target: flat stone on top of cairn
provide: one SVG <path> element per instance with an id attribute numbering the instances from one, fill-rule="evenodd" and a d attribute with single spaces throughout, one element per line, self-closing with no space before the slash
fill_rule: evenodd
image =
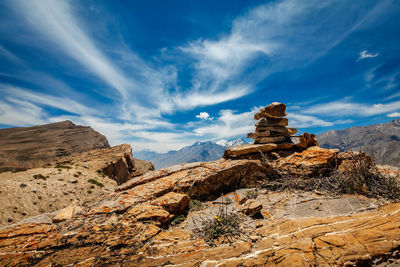
<path id="1" fill-rule="evenodd" d="M 269 105 L 261 109 L 254 115 L 254 119 L 257 120 L 267 117 L 270 118 L 281 118 L 286 116 L 286 105 L 278 102 L 274 102 Z"/>

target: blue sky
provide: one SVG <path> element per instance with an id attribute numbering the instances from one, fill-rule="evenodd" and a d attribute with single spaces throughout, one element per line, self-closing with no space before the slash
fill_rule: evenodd
<path id="1" fill-rule="evenodd" d="M 25 126 L 54 122 L 68 119 L 78 124 L 89 125 L 107 136 L 111 144 L 130 143 L 134 150 L 148 149 L 163 152 L 191 144 L 198 140 L 214 140 L 243 137 L 254 129 L 252 115 L 259 108 L 275 101 L 287 103 L 289 124 L 303 131 L 318 133 L 329 130 L 386 122 L 400 116 L 400 6 L 398 1 L 383 0 L 335 1 L 290 0 L 274 1 L 247 1 L 243 0 L 215 1 L 160 0 L 134 1 L 0 0 L 0 127 Z"/>

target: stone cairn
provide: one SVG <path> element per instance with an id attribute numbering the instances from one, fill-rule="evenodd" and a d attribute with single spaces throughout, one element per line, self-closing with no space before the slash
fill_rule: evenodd
<path id="1" fill-rule="evenodd" d="M 254 133 L 250 133 L 246 136 L 254 140 L 253 144 L 240 145 L 236 146 L 232 146 L 226 149 L 224 154 L 224 158 L 252 158 L 252 155 L 259 155 L 260 152 L 264 153 L 271 151 L 297 151 L 306 149 L 312 146 L 319 146 L 314 134 L 303 133 L 302 135 L 298 136 L 293 135 L 298 132 L 296 128 L 288 127 L 288 119 L 286 118 L 286 105 L 278 102 L 274 102 L 269 105 L 261 109 L 254 115 L 254 119 L 257 120 L 255 131 Z"/>
<path id="2" fill-rule="evenodd" d="M 249 133 L 246 137 L 254 139 L 254 144 L 264 144 L 286 142 L 290 141 L 291 136 L 298 132 L 296 128 L 288 128 L 288 119 L 284 117 L 286 117 L 286 104 L 275 102 L 261 109 L 254 115 L 254 119 L 257 120 L 255 131 L 254 133 Z"/>

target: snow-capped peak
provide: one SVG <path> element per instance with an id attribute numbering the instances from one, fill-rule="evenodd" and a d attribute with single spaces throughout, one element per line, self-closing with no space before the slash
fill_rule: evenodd
<path id="1" fill-rule="evenodd" d="M 241 145 L 246 144 L 248 143 L 244 140 L 242 139 L 238 139 L 230 140 L 222 139 L 215 142 L 215 143 L 222 146 L 227 147 L 233 146 L 236 145 Z"/>

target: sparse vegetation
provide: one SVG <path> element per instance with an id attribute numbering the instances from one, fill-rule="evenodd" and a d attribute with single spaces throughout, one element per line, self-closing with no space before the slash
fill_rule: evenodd
<path id="1" fill-rule="evenodd" d="M 246 190 L 245 197 L 245 198 L 250 199 L 256 199 L 258 196 L 259 192 L 257 188 L 255 189 L 251 189 L 247 191 Z"/>
<path id="2" fill-rule="evenodd" d="M 232 212 L 228 212 L 227 205 L 223 203 L 220 208 L 217 214 L 213 218 L 203 221 L 201 229 L 198 230 L 201 236 L 205 239 L 208 244 L 213 245 L 216 238 L 223 236 L 233 236 L 241 234 L 240 227 L 240 216 L 236 213 Z"/>
<path id="3" fill-rule="evenodd" d="M 388 174 L 384 174 L 377 169 L 375 162 L 374 157 L 370 158 L 361 152 L 357 153 L 349 150 L 346 157 L 345 164 L 341 165 L 340 169 L 333 168 L 328 175 L 317 177 L 306 177 L 302 176 L 298 177 L 282 174 L 283 179 L 272 179 L 265 182 L 261 187 L 276 191 L 291 190 L 314 191 L 320 191 L 335 195 L 356 193 L 375 198 L 380 197 L 388 199 L 400 199 L 400 175 L 395 176 Z M 337 162 L 339 165 L 341 162 Z"/>
<path id="4" fill-rule="evenodd" d="M 184 221 L 185 220 L 185 216 L 184 215 L 180 215 L 176 217 L 172 220 L 170 224 L 173 226 L 177 225 Z"/>
<path id="5" fill-rule="evenodd" d="M 91 190 L 87 190 L 88 195 L 89 194 L 92 194 L 92 191 Z"/>
<path id="6" fill-rule="evenodd" d="M 337 170 L 332 174 L 330 178 L 336 180 L 338 189 L 343 193 L 351 194 L 352 193 L 356 193 L 363 194 L 369 197 L 383 197 L 387 199 L 400 199 L 400 178 L 389 174 L 384 174 L 377 169 L 374 156 L 368 161 L 368 157 L 362 156 L 363 152 L 357 153 L 350 151 L 345 153 L 347 153 L 349 158 L 344 166 L 342 166 L 342 170 Z"/>
<path id="7" fill-rule="evenodd" d="M 191 199 L 189 203 L 189 209 L 192 211 L 197 211 L 202 209 L 204 205 L 201 201 L 195 199 Z"/>
<path id="8" fill-rule="evenodd" d="M 39 179 L 46 180 L 47 179 L 44 175 L 40 174 L 37 174 L 33 175 L 34 180 L 35 179 Z"/>
<path id="9" fill-rule="evenodd" d="M 58 162 L 55 166 L 55 168 L 59 169 L 57 170 L 62 169 L 71 169 L 72 167 L 71 166 L 63 165 L 59 163 Z"/>
<path id="10" fill-rule="evenodd" d="M 104 183 L 103 185 L 102 183 L 97 181 L 98 180 L 93 179 L 89 179 L 88 182 L 92 184 L 96 185 L 100 187 L 104 187 Z"/>
<path id="11" fill-rule="evenodd" d="M 25 171 L 28 169 L 26 168 L 14 168 L 12 171 L 12 173 L 20 172 Z"/>

